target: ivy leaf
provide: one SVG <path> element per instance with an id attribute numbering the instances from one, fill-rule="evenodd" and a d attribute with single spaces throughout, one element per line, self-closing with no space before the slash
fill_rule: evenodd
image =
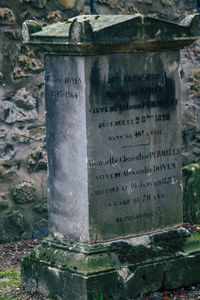
<path id="1" fill-rule="evenodd" d="M 100 293 L 97 299 L 98 300 L 103 300 L 103 293 Z"/>
<path id="2" fill-rule="evenodd" d="M 94 300 L 94 298 L 92 292 L 89 291 L 87 292 L 88 300 Z"/>

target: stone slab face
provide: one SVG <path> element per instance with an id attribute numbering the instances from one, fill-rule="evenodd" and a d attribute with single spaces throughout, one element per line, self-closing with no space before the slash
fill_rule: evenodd
<path id="1" fill-rule="evenodd" d="M 49 167 L 49 230 L 52 235 L 91 243 L 151 232 L 179 225 L 182 221 L 181 161 L 180 87 L 178 70 L 179 62 L 179 52 L 167 52 L 119 54 L 75 57 L 47 55 L 45 61 L 47 125 L 47 143 Z"/>
<path id="2" fill-rule="evenodd" d="M 102 240 L 149 232 L 163 228 L 172 227 L 182 222 L 181 163 L 180 93 L 178 69 L 179 61 L 178 54 L 169 52 L 165 53 L 145 53 L 121 54 L 86 58 L 87 132 L 88 145 L 89 211 L 92 239 Z"/>
<path id="3" fill-rule="evenodd" d="M 53 236 L 61 238 L 66 237 L 78 241 L 88 241 L 88 199 L 87 190 L 88 186 L 87 182 L 86 141 L 86 126 L 84 68 L 84 57 L 45 56 L 45 80 L 46 84 L 45 88 L 46 106 L 47 116 L 46 114 L 47 136 L 48 170 L 49 174 L 48 179 L 49 213 L 49 231 Z"/>

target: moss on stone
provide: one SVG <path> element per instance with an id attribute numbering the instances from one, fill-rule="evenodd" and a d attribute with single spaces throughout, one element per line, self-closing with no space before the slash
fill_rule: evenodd
<path id="1" fill-rule="evenodd" d="M 3 194 L 4 195 L 0 195 L 0 210 L 1 210 L 5 209 L 9 207 L 9 202 L 10 198 L 9 200 L 9 195 Z"/>
<path id="2" fill-rule="evenodd" d="M 43 198 L 37 198 L 39 199 L 35 202 L 34 203 L 33 207 L 32 205 L 32 210 L 37 213 L 47 213 L 48 211 L 48 203 L 47 199 Z"/>
<path id="3" fill-rule="evenodd" d="M 200 247 L 200 241 L 199 237 L 195 234 L 194 234 L 189 237 L 188 237 L 186 242 L 184 243 L 183 248 L 184 253 L 192 253 L 198 251 L 199 251 Z"/>
<path id="4" fill-rule="evenodd" d="M 89 254 L 85 252 L 82 245 L 82 252 L 76 251 L 67 243 L 64 250 L 64 242 L 56 244 L 56 240 L 51 242 L 49 237 L 41 246 L 37 247 L 33 250 L 32 254 L 25 258 L 22 264 L 22 271 L 23 285 L 32 284 L 34 279 L 35 288 L 39 290 L 41 282 L 44 280 L 44 285 L 52 295 L 59 296 L 65 300 L 63 289 L 67 292 L 66 285 L 70 283 L 70 287 L 75 283 L 75 288 L 80 287 L 79 295 L 87 294 L 87 291 L 91 291 L 94 299 L 98 299 L 101 291 L 105 299 L 118 299 L 116 296 L 123 292 L 125 296 L 131 295 L 133 299 L 142 292 L 145 293 L 163 288 L 176 288 L 188 283 L 190 284 L 199 280 L 200 243 L 197 236 L 193 237 L 184 229 L 179 229 L 172 232 L 164 232 L 161 234 L 155 234 L 143 244 L 135 245 L 133 239 L 127 240 L 129 242 L 117 242 L 104 244 L 104 252 L 96 251 L 95 245 L 90 245 L 90 249 Z M 170 252 L 166 253 L 164 240 L 173 236 L 172 242 L 167 247 L 167 251 L 170 251 L 172 244 L 176 238 L 180 243 L 180 248 L 175 243 L 175 248 Z M 74 293 L 69 299 L 75 299 Z M 113 283 L 114 281 L 116 289 L 113 290 Z M 113 297 L 111 297 L 110 290 L 112 290 Z M 86 285 L 87 290 L 83 290 Z"/>
<path id="5" fill-rule="evenodd" d="M 162 249 L 163 253 L 167 254 L 171 254 L 177 252 L 177 251 L 181 251 L 183 250 L 183 246 L 187 239 L 190 235 L 190 233 L 183 229 L 181 230 L 182 229 L 178 230 L 173 230 L 161 233 L 156 234 L 152 236 L 151 241 L 151 245 L 155 247 L 160 248 Z"/>
<path id="6" fill-rule="evenodd" d="M 119 242 L 121 243 L 114 244 L 109 247 L 110 251 L 118 254 L 119 261 L 123 264 L 127 263 L 131 264 L 139 262 L 148 260 L 156 257 L 157 253 L 154 253 L 153 249 L 147 247 L 143 245 L 135 246 L 133 246 L 129 244 L 124 242 Z"/>
<path id="7" fill-rule="evenodd" d="M 27 203 L 35 201 L 38 199 L 37 192 L 35 186 L 30 182 L 21 182 L 13 188 L 11 192 L 11 196 L 14 201 L 18 203 Z"/>
<path id="8" fill-rule="evenodd" d="M 200 232 L 195 232 L 197 233 L 192 234 L 192 237 L 195 239 L 200 241 Z"/>
<path id="9" fill-rule="evenodd" d="M 7 214 L 7 218 L 9 222 L 12 226 L 16 226 L 18 228 L 22 229 L 23 227 L 24 220 L 23 211 L 20 209 L 18 209 L 14 207 L 15 208 L 10 209 Z"/>
<path id="10" fill-rule="evenodd" d="M 141 244 L 136 246 L 126 242 L 115 242 L 104 246 L 104 251 L 97 251 L 94 244 L 87 254 L 84 249 L 75 248 L 71 245 L 66 244 L 65 247 L 48 238 L 43 244 L 35 248 L 31 255 L 24 259 L 23 263 L 23 267 L 26 273 L 32 270 L 32 264 L 42 264 L 55 268 L 58 266 L 63 270 L 78 274 L 82 274 L 86 276 L 103 272 L 108 272 L 117 269 L 119 265 L 122 266 L 148 263 L 153 261 L 156 262 L 163 259 L 165 257 L 171 257 L 184 252 L 187 247 L 187 252 L 194 248 L 200 248 L 199 242 L 197 243 L 195 239 L 188 241 L 190 237 L 190 233 L 183 229 L 179 229 L 152 235 L 146 245 Z"/>
<path id="11" fill-rule="evenodd" d="M 8 201 L 0 201 L 0 210 L 1 210 L 5 209 L 9 207 L 9 205 Z"/>

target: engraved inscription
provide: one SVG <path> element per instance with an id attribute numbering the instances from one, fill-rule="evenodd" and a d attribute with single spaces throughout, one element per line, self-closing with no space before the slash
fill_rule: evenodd
<path id="1" fill-rule="evenodd" d="M 77 92 L 67 91 L 63 91 L 59 90 L 61 91 L 52 91 L 51 97 L 54 98 L 59 98 L 74 99 L 78 99 L 79 97 Z"/>
<path id="2" fill-rule="evenodd" d="M 157 211 L 153 211 L 155 212 L 147 212 L 139 214 L 133 215 L 122 217 L 116 218 L 116 223 L 117 223 L 132 222 L 130 221 L 146 218 L 152 218 L 154 216 L 158 216 L 159 214 L 159 212 Z"/>
<path id="3" fill-rule="evenodd" d="M 117 126 L 129 126 L 138 124 L 142 123 L 146 123 L 148 120 L 151 121 L 156 121 L 154 122 L 162 121 L 166 121 L 170 120 L 170 115 L 169 113 L 167 114 L 148 115 L 144 116 L 136 116 L 135 119 L 127 120 L 120 120 L 110 121 L 106 122 L 104 121 L 98 124 L 98 127 L 101 128 Z"/>
<path id="4" fill-rule="evenodd" d="M 102 113 L 119 112 L 136 110 L 140 109 L 142 110 L 146 108 L 148 109 L 150 108 L 154 108 L 176 106 L 178 103 L 178 99 L 173 99 L 167 100 L 163 99 L 163 101 L 147 101 L 136 104 L 128 104 L 128 103 L 121 105 L 107 106 L 95 107 L 91 107 L 88 109 L 89 113 L 98 114 Z"/>
<path id="5" fill-rule="evenodd" d="M 161 74 L 157 73 L 158 74 L 134 74 L 122 76 L 118 75 L 113 76 L 108 78 L 108 84 L 112 84 L 117 82 L 118 83 L 122 81 L 127 82 L 133 82 L 137 81 L 141 82 L 142 81 L 159 80 L 161 78 Z"/>
<path id="6" fill-rule="evenodd" d="M 149 131 L 139 130 L 138 131 L 134 131 L 133 134 L 118 135 L 112 136 L 108 136 L 108 140 L 111 141 L 116 141 L 120 140 L 133 139 L 141 137 L 159 136 L 163 135 L 162 134 L 162 130 L 153 130 Z"/>
<path id="7" fill-rule="evenodd" d="M 176 163 L 174 162 L 170 163 L 157 165 L 155 165 L 151 168 L 147 168 L 145 165 L 145 167 L 141 169 L 135 170 L 131 168 L 122 170 L 122 172 L 112 173 L 108 174 L 104 174 L 96 175 L 96 180 L 105 180 L 114 179 L 125 176 L 131 176 L 142 175 L 146 174 L 151 175 L 151 174 L 159 171 L 162 172 L 175 169 L 176 167 Z"/>
<path id="8" fill-rule="evenodd" d="M 92 207 L 98 207 L 98 211 L 104 211 L 104 218 L 99 218 L 99 228 L 105 228 L 104 223 L 110 226 L 115 223 L 125 235 L 143 230 L 147 232 L 159 228 L 163 228 L 167 225 L 176 224 L 176 213 L 173 208 L 181 204 L 181 198 L 177 195 L 181 194 L 180 185 L 181 145 L 180 139 L 181 135 L 178 120 L 180 113 L 180 106 L 178 85 L 175 81 L 176 62 L 169 67 L 164 66 L 162 55 L 158 53 L 153 55 L 145 54 L 125 55 L 123 61 L 116 56 L 116 60 L 112 58 L 112 64 L 108 64 L 106 71 L 100 67 L 103 59 L 99 58 L 99 70 L 96 62 L 90 67 L 95 69 L 93 75 L 96 79 L 96 85 L 91 90 L 91 95 L 87 107 L 87 115 L 90 120 L 88 127 L 92 125 L 92 129 L 89 136 L 93 141 L 89 147 L 88 164 L 89 177 L 92 183 L 89 194 L 93 202 Z M 129 57 L 135 57 L 134 63 L 130 64 Z M 170 215 L 168 219 L 164 216 L 168 210 Z"/>
<path id="9" fill-rule="evenodd" d="M 59 83 L 71 85 L 78 85 L 82 83 L 81 78 L 79 77 L 67 76 L 63 76 L 63 77 L 58 75 L 47 73 L 45 75 L 45 81 L 49 83 Z"/>
<path id="10" fill-rule="evenodd" d="M 54 85 L 54 89 L 52 90 L 50 95 L 52 98 L 59 99 L 75 100 L 79 99 L 79 94 L 77 90 L 76 89 L 75 90 L 76 86 L 80 86 L 82 83 L 82 81 L 80 77 L 55 75 L 55 74 L 46 73 L 45 76 L 46 85 L 47 84 L 50 86 L 52 84 Z M 66 89 L 67 86 L 67 91 Z M 59 88 L 60 86 L 60 90 Z"/>
<path id="11" fill-rule="evenodd" d="M 93 160 L 89 160 L 88 165 L 91 168 L 101 167 L 103 166 L 110 165 L 114 165 L 118 163 L 126 163 L 138 161 L 151 159 L 154 158 L 159 158 L 166 157 L 168 158 L 172 156 L 180 156 L 181 152 L 181 149 L 177 148 L 172 148 L 174 149 L 165 149 L 156 151 L 152 151 L 146 154 L 141 152 L 136 156 L 130 156 L 124 155 L 119 157 L 115 157 L 113 156 L 108 158 L 108 159 L 97 161 Z"/>
<path id="12" fill-rule="evenodd" d="M 98 241 L 117 239 L 176 226 L 182 222 L 180 213 L 181 209 L 181 187 L 180 183 L 181 155 L 180 93 L 178 67 L 178 57 L 173 52 L 155 51 L 150 53 L 134 53 L 94 56 L 90 55 L 82 56 L 49 56 L 45 75 L 46 87 L 45 92 L 47 97 L 46 108 L 49 113 L 47 119 L 49 131 L 47 135 L 50 161 L 49 166 L 51 173 L 49 184 L 51 209 L 51 231 L 58 228 L 58 232 L 64 232 L 65 237 L 76 238 L 81 231 L 83 240 Z M 68 225 L 63 227 L 58 216 L 58 210 Z M 81 222 L 76 222 L 81 217 Z"/>

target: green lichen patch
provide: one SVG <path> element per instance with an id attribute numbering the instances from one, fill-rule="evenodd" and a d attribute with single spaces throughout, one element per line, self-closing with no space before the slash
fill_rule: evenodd
<path id="1" fill-rule="evenodd" d="M 35 201 L 38 198 L 36 189 L 34 185 L 30 182 L 21 182 L 12 189 L 11 194 L 12 199 L 17 203 L 27 203 Z"/>
<path id="2" fill-rule="evenodd" d="M 47 239 L 43 244 L 38 247 L 36 247 L 29 257 L 26 257 L 23 262 L 23 267 L 28 273 L 31 268 L 32 263 L 36 264 L 41 263 L 49 266 L 55 268 L 59 265 L 62 269 L 78 274 L 83 274 L 87 276 L 94 274 L 113 271 L 120 266 L 123 266 L 148 263 L 154 261 L 156 262 L 161 260 L 165 257 L 172 257 L 184 255 L 184 252 L 190 252 L 199 251 L 200 247 L 200 243 L 196 239 L 192 238 L 189 232 L 184 229 L 173 230 L 151 235 L 147 244 L 135 245 L 130 242 L 123 241 L 111 243 L 106 246 L 104 244 L 105 251 L 93 251 L 91 250 L 88 254 L 84 250 L 79 252 L 73 247 L 68 247 L 55 242 L 54 243 Z M 95 250 L 95 246 L 90 246 Z"/>
<path id="3" fill-rule="evenodd" d="M 106 251 L 93 252 L 91 249 L 87 254 L 83 248 L 83 252 L 75 250 L 73 246 L 70 248 L 68 244 L 52 242 L 49 238 L 40 246 L 35 248 L 29 256 L 25 257 L 22 263 L 22 274 L 23 282 L 30 282 L 34 279 L 35 285 L 42 281 L 44 276 L 47 276 L 49 292 L 60 296 L 65 295 L 59 292 L 64 289 L 66 285 L 75 283 L 75 287 L 81 287 L 78 295 L 84 292 L 85 296 L 89 290 L 88 300 L 93 300 L 108 299 L 118 299 L 117 295 L 122 292 L 128 297 L 130 294 L 133 298 L 141 293 L 146 293 L 164 288 L 175 288 L 195 282 L 199 279 L 200 246 L 199 235 L 192 236 L 188 231 L 183 228 L 154 234 L 145 239 L 145 244 L 137 245 L 133 239 L 128 239 L 123 241 L 103 244 Z M 96 250 L 95 245 L 89 245 L 94 250 Z M 112 290 L 113 298 L 111 298 L 110 290 Z M 73 292 L 70 299 L 74 299 Z M 85 282 L 87 282 L 86 289 L 85 291 Z"/>
<path id="4" fill-rule="evenodd" d="M 104 271 L 109 271 L 114 269 L 109 253 L 103 253 L 87 255 L 83 253 L 77 253 L 70 251 L 57 247 L 57 248 L 49 246 L 44 243 L 42 245 L 35 248 L 29 256 L 25 257 L 22 263 L 24 269 L 28 273 L 31 268 L 32 264 L 43 263 L 49 266 L 53 267 L 60 266 L 64 270 L 69 270 L 74 273 L 82 274 L 86 275 L 103 272 Z"/>

